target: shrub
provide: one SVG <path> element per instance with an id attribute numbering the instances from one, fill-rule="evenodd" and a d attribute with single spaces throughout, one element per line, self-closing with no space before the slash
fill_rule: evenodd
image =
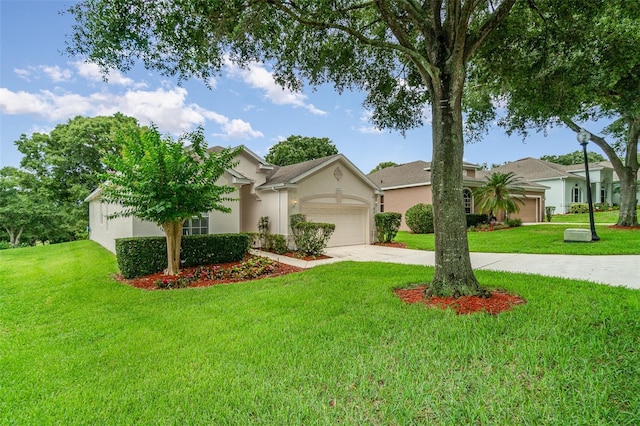
<path id="1" fill-rule="evenodd" d="M 238 261 L 244 258 L 248 252 L 250 241 L 248 234 L 211 234 L 207 235 L 182 236 L 181 254 L 182 264 L 187 267 Z M 119 268 L 124 278 L 133 278 L 158 272 L 163 270 L 167 267 L 166 248 L 166 237 L 135 237 L 131 238 L 116 239 L 116 255 Z"/>
<path id="2" fill-rule="evenodd" d="M 5 241 L 0 241 L 0 250 L 3 250 L 12 248 L 12 246 L 9 242 Z"/>
<path id="3" fill-rule="evenodd" d="M 488 223 L 489 219 L 487 214 L 466 214 L 466 220 L 467 226 L 468 228 L 472 227 L 476 227 L 480 225 Z"/>
<path id="4" fill-rule="evenodd" d="M 264 248 L 269 251 L 273 251 L 273 252 L 278 254 L 282 254 L 287 253 L 288 249 L 285 237 L 279 234 L 265 234 L 265 243 Z"/>
<path id="5" fill-rule="evenodd" d="M 552 216 L 554 214 L 556 207 L 554 206 L 546 206 L 545 209 L 545 213 L 547 221 L 547 222 L 551 222 Z"/>
<path id="6" fill-rule="evenodd" d="M 420 203 L 413 206 L 408 209 L 405 214 L 405 221 L 407 225 L 413 233 L 417 234 L 434 233 L 433 220 L 433 208 L 431 204 Z"/>
<path id="7" fill-rule="evenodd" d="M 516 218 L 514 219 L 509 219 L 505 220 L 505 225 L 509 227 L 518 227 L 522 225 L 522 221 L 520 218 Z"/>
<path id="8" fill-rule="evenodd" d="M 387 243 L 393 241 L 398 231 L 401 224 L 401 220 L 402 216 L 401 213 L 393 212 L 376 213 L 374 217 L 376 226 L 377 240 L 380 243 Z"/>
<path id="9" fill-rule="evenodd" d="M 602 203 L 595 203 L 593 206 L 595 211 L 608 211 L 610 208 L 609 204 L 606 202 Z"/>
<path id="10" fill-rule="evenodd" d="M 321 255 L 327 245 L 328 241 L 335 229 L 335 224 L 323 223 L 306 222 L 303 215 L 292 215 L 290 218 L 292 226 L 292 230 L 296 249 L 302 256 L 317 256 Z M 303 221 L 300 221 L 300 216 L 302 216 Z"/>
<path id="11" fill-rule="evenodd" d="M 569 212 L 573 214 L 583 213 L 587 213 L 589 211 L 588 204 L 586 203 L 574 203 L 570 205 L 570 210 Z"/>

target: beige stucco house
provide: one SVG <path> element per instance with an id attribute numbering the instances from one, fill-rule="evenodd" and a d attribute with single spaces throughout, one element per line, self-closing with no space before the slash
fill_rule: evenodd
<path id="1" fill-rule="evenodd" d="M 402 214 L 402 221 L 401 230 L 409 230 L 404 219 L 406 210 L 416 204 L 421 203 L 432 204 L 431 169 L 431 163 L 423 161 L 416 161 L 409 163 L 389 167 L 368 175 L 371 180 L 383 190 L 379 200 L 379 211 L 398 212 Z M 530 182 L 523 181 L 520 185 L 525 190 L 524 205 L 520 206 L 520 213 L 510 214 L 510 218 L 519 218 L 524 222 L 540 222 L 544 220 L 545 200 L 545 186 Z M 463 192 L 466 213 L 483 213 L 478 210 L 473 195 L 473 190 L 486 182 L 486 178 L 490 172 L 480 170 L 479 166 L 464 161 L 463 168 Z M 496 214 L 499 220 L 504 219 L 504 215 L 500 211 Z"/>
<path id="2" fill-rule="evenodd" d="M 376 203 L 380 188 L 375 184 L 342 154 L 338 154 L 289 166 L 279 167 L 270 164 L 244 146 L 237 158 L 239 164 L 219 178 L 218 185 L 231 185 L 237 190 L 230 195 L 235 200 L 226 204 L 231 209 L 231 213 L 211 212 L 204 213 L 202 218 L 193 218 L 185 223 L 184 234 L 199 234 L 257 232 L 259 217 L 268 216 L 270 220 L 270 233 L 281 234 L 289 238 L 289 216 L 298 213 L 305 214 L 308 221 L 333 223 L 337 226 L 328 244 L 333 246 L 374 243 L 375 227 L 372 219 L 376 211 Z M 158 225 L 132 217 L 109 219 L 108 215 L 115 213 L 121 206 L 101 202 L 99 188 L 85 199 L 89 204 L 90 238 L 115 253 L 115 238 L 142 236 L 163 236 L 163 231 Z M 222 148 L 216 147 L 211 150 L 218 150 Z"/>

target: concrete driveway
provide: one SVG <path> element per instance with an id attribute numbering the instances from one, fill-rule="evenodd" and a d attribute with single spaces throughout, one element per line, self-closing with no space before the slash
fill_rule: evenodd
<path id="1" fill-rule="evenodd" d="M 510 253 L 471 253 L 471 261 L 474 269 L 481 269 L 534 274 L 566 278 L 572 278 L 610 285 L 640 289 L 640 255 L 606 256 L 514 254 Z M 435 262 L 435 252 L 417 250 L 403 249 L 373 245 L 358 245 L 327 248 L 325 253 L 332 258 L 315 261 L 304 261 L 262 252 L 258 252 L 282 262 L 305 268 L 342 261 L 372 261 L 433 266 Z"/>

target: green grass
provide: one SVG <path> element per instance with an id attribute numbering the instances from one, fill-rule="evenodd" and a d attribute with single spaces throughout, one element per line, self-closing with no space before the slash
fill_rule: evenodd
<path id="1" fill-rule="evenodd" d="M 549 254 L 588 255 L 621 255 L 640 254 L 640 230 L 618 229 L 605 226 L 596 226 L 596 231 L 601 240 L 594 243 L 564 243 L 564 231 L 567 227 L 589 229 L 589 224 L 564 225 L 542 224 L 511 228 L 489 232 L 469 232 L 468 237 L 470 252 Z M 414 234 L 400 231 L 394 241 L 407 244 L 407 248 L 432 251 L 435 249 L 434 234 Z"/>
<path id="2" fill-rule="evenodd" d="M 81 242 L 0 252 L 0 424 L 38 425 L 47 424 L 382 424 L 584 424 L 634 425 L 640 423 L 640 292 L 577 281 L 484 271 L 476 272 L 483 285 L 508 289 L 525 297 L 528 303 L 496 317 L 483 314 L 458 316 L 451 312 L 404 304 L 394 296 L 391 289 L 430 280 L 433 268 L 375 263 L 339 263 L 273 279 L 210 288 L 147 292 L 122 285 L 110 277 L 117 270 L 113 256 L 92 242 Z"/>
<path id="3" fill-rule="evenodd" d="M 551 223 L 583 223 L 590 224 L 589 213 L 581 213 L 579 214 L 563 214 L 553 215 L 552 218 Z M 594 221 L 597 225 L 597 223 L 609 224 L 614 224 L 618 222 L 619 216 L 619 210 L 610 210 L 612 211 L 594 212 Z"/>

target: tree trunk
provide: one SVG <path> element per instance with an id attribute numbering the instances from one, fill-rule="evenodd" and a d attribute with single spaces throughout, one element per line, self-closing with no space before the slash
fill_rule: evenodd
<path id="1" fill-rule="evenodd" d="M 639 166 L 638 163 L 638 144 L 640 137 L 640 117 L 628 120 L 628 131 L 625 156 L 625 167 L 620 171 L 616 170 L 619 176 L 620 182 L 620 206 L 619 219 L 617 225 L 622 226 L 638 226 L 637 209 L 637 185 L 638 181 L 637 176 Z"/>
<path id="2" fill-rule="evenodd" d="M 440 90 L 433 90 L 431 94 L 433 141 L 433 152 L 431 168 L 431 177 L 433 197 L 435 246 L 435 276 L 426 294 L 448 296 L 475 295 L 487 295 L 487 291 L 481 288 L 473 272 L 471 265 L 467 236 L 466 217 L 463 196 L 463 154 L 464 148 L 461 100 L 464 81 L 464 65 L 459 70 L 448 75 L 440 74 Z"/>
<path id="3" fill-rule="evenodd" d="M 167 255 L 168 265 L 164 275 L 178 275 L 180 271 L 180 256 L 183 222 L 182 220 L 178 222 L 171 222 L 163 223 L 162 226 L 165 233 L 167 245 Z"/>
<path id="4" fill-rule="evenodd" d="M 9 235 L 10 243 L 12 247 L 16 248 L 19 246 L 21 234 L 22 234 L 24 227 L 21 227 L 17 230 L 13 228 L 9 229 L 10 228 L 5 228 Z"/>

